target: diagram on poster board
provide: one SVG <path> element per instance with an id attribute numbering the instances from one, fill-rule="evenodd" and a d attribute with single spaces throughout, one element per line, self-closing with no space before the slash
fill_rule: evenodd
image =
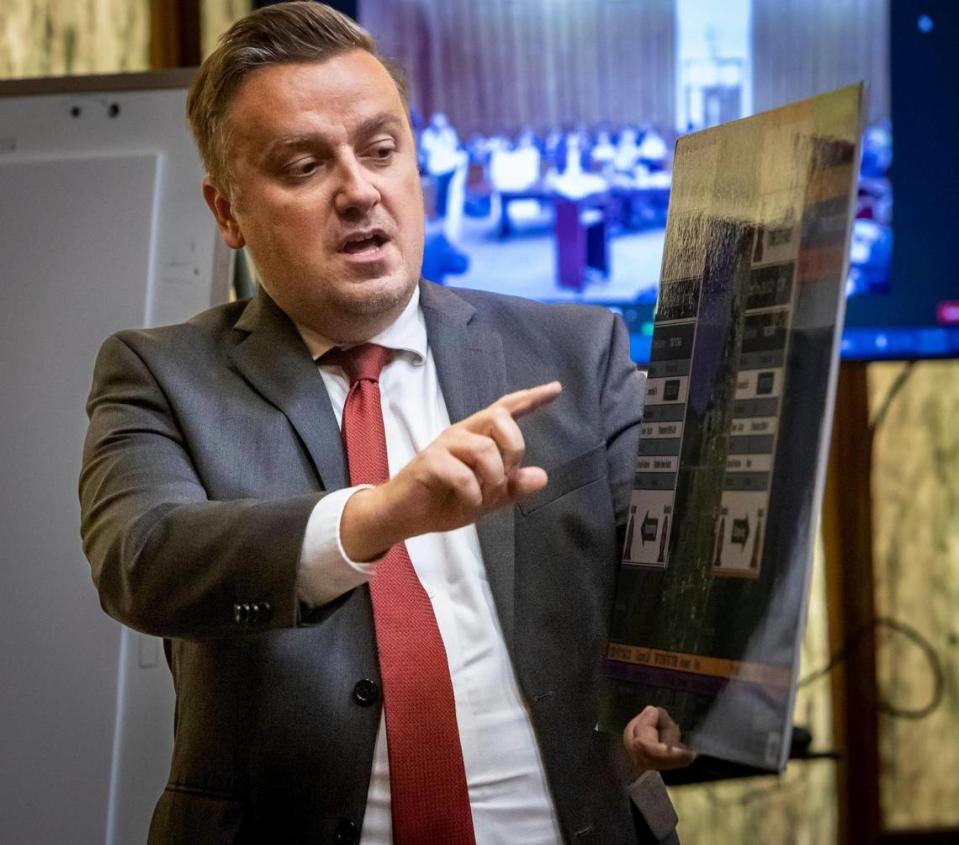
<path id="1" fill-rule="evenodd" d="M 615 731 L 650 702 L 667 708 L 684 730 L 684 739 L 702 753 L 775 771 L 785 766 L 815 527 L 821 497 L 835 383 L 862 123 L 863 86 L 859 84 L 682 138 L 677 143 L 665 249 L 647 381 L 646 403 L 612 624 L 601 727 Z"/>

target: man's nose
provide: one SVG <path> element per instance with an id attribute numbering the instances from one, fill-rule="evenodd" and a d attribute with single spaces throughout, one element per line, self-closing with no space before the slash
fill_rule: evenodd
<path id="1" fill-rule="evenodd" d="M 338 164 L 338 181 L 335 202 L 337 212 L 341 214 L 360 213 L 365 213 L 378 203 L 381 197 L 378 190 L 370 179 L 370 175 L 353 154 L 343 155 Z"/>

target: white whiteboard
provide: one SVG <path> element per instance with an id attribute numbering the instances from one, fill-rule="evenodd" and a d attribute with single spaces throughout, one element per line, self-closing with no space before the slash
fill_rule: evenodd
<path id="1" fill-rule="evenodd" d="M 5 681 L 0 703 L 0 790 L 4 795 L 0 842 L 144 842 L 153 806 L 166 780 L 172 743 L 173 691 L 159 641 L 124 630 L 101 612 L 80 543 L 77 480 L 86 421 L 84 411 L 96 350 L 107 335 L 120 328 L 176 322 L 227 298 L 230 263 L 200 194 L 201 167 L 184 123 L 184 88 L 126 90 L 95 79 L 68 84 L 95 89 L 9 97 L 9 82 L 0 93 L 0 343 L 3 436 L 0 440 L 0 535 L 3 539 L 0 590 L 6 610 L 0 617 L 0 675 Z M 133 75 L 122 83 L 149 84 L 149 75 Z"/>

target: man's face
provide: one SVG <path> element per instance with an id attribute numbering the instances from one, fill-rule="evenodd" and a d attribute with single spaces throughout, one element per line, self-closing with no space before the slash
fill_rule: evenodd
<path id="1" fill-rule="evenodd" d="M 424 216 L 414 142 L 403 104 L 393 81 L 379 61 L 365 51 L 353 50 L 322 62 L 278 65 L 257 69 L 242 82 L 227 111 L 228 154 L 234 182 L 228 195 L 206 180 L 203 191 L 229 247 L 248 247 L 266 291 L 291 318 L 337 342 L 361 342 L 386 327 L 402 312 L 417 282 L 422 262 Z"/>

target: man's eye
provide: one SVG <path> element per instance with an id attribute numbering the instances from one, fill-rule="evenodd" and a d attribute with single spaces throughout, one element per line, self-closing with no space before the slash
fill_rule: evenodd
<path id="1" fill-rule="evenodd" d="M 371 152 L 371 157 L 378 162 L 388 162 L 393 156 L 395 152 L 395 148 L 389 145 L 382 146 L 374 147 Z"/>
<path id="2" fill-rule="evenodd" d="M 311 175 L 317 169 L 318 165 L 315 159 L 301 159 L 287 166 L 284 170 L 287 175 L 293 177 L 302 177 Z"/>

